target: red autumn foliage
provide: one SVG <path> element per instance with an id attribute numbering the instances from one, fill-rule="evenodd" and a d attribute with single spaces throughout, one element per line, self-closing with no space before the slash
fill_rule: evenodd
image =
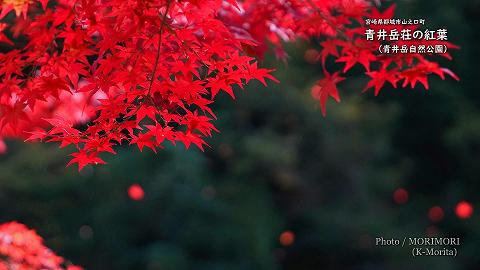
<path id="1" fill-rule="evenodd" d="M 394 7 L 387 8 L 383 13 L 377 10 L 374 3 L 366 0 L 154 0 L 31 0 L 5 0 L 1 9 L 0 40 L 9 50 L 0 53 L 0 137 L 19 136 L 31 140 L 59 141 L 61 148 L 72 144 L 77 148 L 69 164 L 77 163 L 80 169 L 89 164 L 103 164 L 100 154 L 106 152 L 115 154 L 114 146 L 122 144 L 137 145 L 140 150 L 148 148 L 156 152 L 168 141 L 174 144 L 181 142 L 188 148 L 193 144 L 203 150 L 206 145 L 204 138 L 217 131 L 212 122 L 216 117 L 212 107 L 218 93 L 223 91 L 235 99 L 235 91 L 255 79 L 266 85 L 267 80 L 277 81 L 272 75 L 273 70 L 259 67 L 256 59 L 261 58 L 271 48 L 280 60 L 288 58 L 281 44 L 301 39 L 320 43 L 321 48 L 315 60 L 323 66 L 324 76 L 312 89 L 313 97 L 319 100 L 323 115 L 329 97 L 340 102 L 337 84 L 346 78 L 345 73 L 359 63 L 370 78 L 364 90 L 373 88 L 376 96 L 387 82 L 395 87 L 399 82 L 404 86 L 415 87 L 418 81 L 428 89 L 427 76 L 432 73 L 444 78 L 446 74 L 456 78 L 453 73 L 434 62 L 431 55 L 414 54 L 380 55 L 376 52 L 381 41 L 366 41 L 364 35 L 366 28 L 364 18 L 392 18 Z M 330 58 L 344 66 L 340 71 L 327 70 L 327 62 Z M 447 42 L 443 42 L 449 48 L 455 47 Z"/>
<path id="2" fill-rule="evenodd" d="M 82 268 L 74 265 L 66 261 L 61 257 L 54 254 L 51 250 L 44 246 L 42 238 L 34 231 L 29 229 L 24 225 L 16 222 L 7 222 L 9 223 L 0 224 L 0 270 L 8 270 L 12 269 L 23 270 L 37 270 L 41 269 L 48 270 L 82 270 Z"/>

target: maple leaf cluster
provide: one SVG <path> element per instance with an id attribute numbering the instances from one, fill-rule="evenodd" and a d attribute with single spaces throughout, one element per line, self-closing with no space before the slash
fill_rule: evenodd
<path id="1" fill-rule="evenodd" d="M 309 62 L 319 62 L 323 69 L 324 77 L 317 82 L 312 88 L 312 96 L 319 100 L 322 114 L 326 115 L 326 106 L 328 98 L 332 97 L 335 101 L 340 102 L 337 84 L 346 79 L 345 75 L 354 65 L 361 65 L 365 69 L 365 73 L 370 79 L 363 90 L 373 89 L 376 96 L 387 82 L 396 88 L 400 82 L 402 87 L 409 86 L 413 89 L 419 81 L 428 90 L 428 75 L 435 74 L 444 80 L 446 74 L 457 80 L 460 80 L 451 70 L 442 67 L 432 59 L 435 55 L 429 54 L 412 53 L 400 54 L 381 54 L 376 51 L 383 42 L 379 40 L 367 40 L 364 35 L 367 29 L 388 31 L 395 29 L 399 32 L 403 29 L 415 30 L 419 25 L 366 25 L 365 19 L 385 20 L 394 18 L 395 4 L 380 12 L 371 1 L 361 0 L 336 0 L 262 1 L 248 0 L 242 2 L 242 11 L 234 16 L 228 14 L 226 21 L 247 32 L 249 37 L 261 42 L 259 46 L 253 47 L 253 52 L 262 56 L 271 44 L 278 59 L 286 59 L 287 55 L 283 49 L 283 43 L 303 39 L 316 42 L 320 46 L 320 50 L 309 49 L 306 57 Z M 414 45 L 439 45 L 454 49 L 459 48 L 448 41 L 431 40 L 427 41 L 415 40 L 405 41 L 390 41 L 391 46 Z M 327 59 L 333 59 L 333 63 L 340 63 L 344 65 L 342 69 L 335 71 L 328 71 Z M 449 53 L 439 54 L 448 59 L 453 59 Z"/>
<path id="2" fill-rule="evenodd" d="M 13 269 L 20 270 L 36 270 L 40 269 L 49 270 L 82 270 L 82 268 L 65 261 L 62 257 L 55 255 L 51 250 L 44 246 L 42 238 L 34 231 L 29 229 L 24 225 L 16 222 L 7 222 L 9 223 L 0 224 L 0 270 L 9 270 Z"/>
<path id="3" fill-rule="evenodd" d="M 42 140 L 60 143 L 61 148 L 73 144 L 76 149 L 69 164 L 78 164 L 79 170 L 89 164 L 105 164 L 100 154 L 106 152 L 115 154 L 114 146 L 122 144 L 136 145 L 141 151 L 146 147 L 156 152 L 168 142 L 175 144 L 181 141 L 188 149 L 192 144 L 203 150 L 207 144 L 204 139 L 217 130 L 212 122 L 216 117 L 211 107 L 220 91 L 235 98 L 234 89 L 242 88 L 253 79 L 266 85 L 266 79 L 277 81 L 271 74 L 273 70 L 259 67 L 256 58 L 260 58 L 271 48 L 280 59 L 287 59 L 282 43 L 303 39 L 318 41 L 322 47 L 317 57 L 324 69 L 324 76 L 312 89 L 312 96 L 319 100 L 324 115 L 328 97 L 340 100 L 336 84 L 345 79 L 343 74 L 356 64 L 362 64 L 371 80 L 365 88 L 374 88 L 376 95 L 387 81 L 395 86 L 400 81 L 413 87 L 418 81 L 428 87 L 426 75 L 434 73 L 442 77 L 455 74 L 418 54 L 387 56 L 376 55 L 377 42 L 366 42 L 363 37 L 365 17 L 393 17 L 393 7 L 381 13 L 367 0 L 147 0 L 78 0 L 38 1 L 4 0 L 0 16 L 0 41 L 11 48 L 0 55 L 0 136 L 26 136 L 28 140 Z M 328 72 L 325 64 L 328 56 L 346 65 L 342 71 Z"/>

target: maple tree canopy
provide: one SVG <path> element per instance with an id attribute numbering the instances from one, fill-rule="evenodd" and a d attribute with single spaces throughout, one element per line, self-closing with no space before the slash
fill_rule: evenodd
<path id="1" fill-rule="evenodd" d="M 27 140 L 43 140 L 49 142 L 59 142 L 62 148 L 73 144 L 76 149 L 69 164 L 78 164 L 79 170 L 89 164 L 105 164 L 98 154 L 105 152 L 115 153 L 114 146 L 122 144 L 136 145 L 141 151 L 146 147 L 156 151 L 168 141 L 174 144 L 181 141 L 187 148 L 194 144 L 202 150 L 206 144 L 204 138 L 217 131 L 212 122 L 216 117 L 211 108 L 221 90 L 235 99 L 234 89 L 243 87 L 252 80 L 257 80 L 266 85 L 267 81 L 277 81 L 272 74 L 273 69 L 259 67 L 257 60 L 270 50 L 280 59 L 287 58 L 282 44 L 302 39 L 321 46 L 314 59 L 324 68 L 322 77 L 312 88 L 312 97 L 319 100 L 322 113 L 326 114 L 326 103 L 329 98 L 340 101 L 337 85 L 346 79 L 345 73 L 355 65 L 361 65 L 370 79 L 364 89 L 373 89 L 376 96 L 386 83 L 414 87 L 419 83 L 428 88 L 427 76 L 433 73 L 444 79 L 446 74 L 458 79 L 452 72 L 430 59 L 436 56 L 425 54 L 395 54 L 381 55 L 376 53 L 381 41 L 366 41 L 365 36 L 365 18 L 393 18 L 394 6 L 378 9 L 373 1 L 362 0 L 75 0 L 3 0 L 0 15 L 0 41 L 2 45 L 0 56 L 0 137 L 21 137 Z M 344 64 L 342 70 L 327 70 L 327 60 Z M 456 47 L 446 41 L 437 42 L 451 48 Z M 450 59 L 450 54 L 441 54 Z"/>
<path id="2" fill-rule="evenodd" d="M 28 229 L 25 225 L 15 222 L 8 222 L 6 223 L 0 224 L 0 270 L 10 270 L 14 269 L 19 270 L 82 270 L 83 268 L 74 265 L 53 253 L 51 250 L 44 246 L 43 240 L 35 231 Z"/>

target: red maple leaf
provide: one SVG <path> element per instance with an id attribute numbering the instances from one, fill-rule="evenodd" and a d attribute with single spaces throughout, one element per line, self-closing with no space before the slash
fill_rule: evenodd
<path id="1" fill-rule="evenodd" d="M 326 104 L 328 97 L 332 97 L 336 102 L 340 102 L 340 98 L 337 87 L 337 83 L 342 82 L 345 78 L 340 76 L 340 72 L 336 72 L 331 75 L 326 73 L 324 78 L 318 81 L 312 89 L 312 97 L 319 100 L 321 109 L 324 116 L 326 115 Z"/>
<path id="2" fill-rule="evenodd" d="M 397 88 L 396 84 L 399 79 L 398 76 L 398 71 L 394 70 L 388 70 L 385 68 L 383 68 L 377 71 L 366 72 L 366 74 L 372 78 L 364 89 L 364 91 L 372 87 L 374 87 L 374 92 L 375 96 L 377 96 L 384 85 L 387 81 L 394 87 Z"/>
<path id="3" fill-rule="evenodd" d="M 75 153 L 69 154 L 75 158 L 71 159 L 67 166 L 69 166 L 76 163 L 78 164 L 78 171 L 82 170 L 86 165 L 93 164 L 95 165 L 100 164 L 105 164 L 105 161 L 98 157 L 98 153 L 94 152 L 92 153 L 88 153 L 84 151 L 80 151 Z"/>

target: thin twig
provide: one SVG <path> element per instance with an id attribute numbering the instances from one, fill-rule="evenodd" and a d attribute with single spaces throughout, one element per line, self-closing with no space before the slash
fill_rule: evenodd
<path id="1" fill-rule="evenodd" d="M 162 39 L 163 29 L 165 24 L 166 16 L 168 15 L 168 11 L 170 7 L 171 1 L 172 0 L 169 0 L 167 3 L 166 9 L 162 19 L 160 28 L 159 33 L 159 38 L 157 52 L 153 70 L 152 73 L 152 77 L 150 81 L 149 87 L 147 92 L 147 96 L 149 96 L 153 83 L 153 82 L 155 79 L 156 72 L 158 65 L 161 51 Z"/>

